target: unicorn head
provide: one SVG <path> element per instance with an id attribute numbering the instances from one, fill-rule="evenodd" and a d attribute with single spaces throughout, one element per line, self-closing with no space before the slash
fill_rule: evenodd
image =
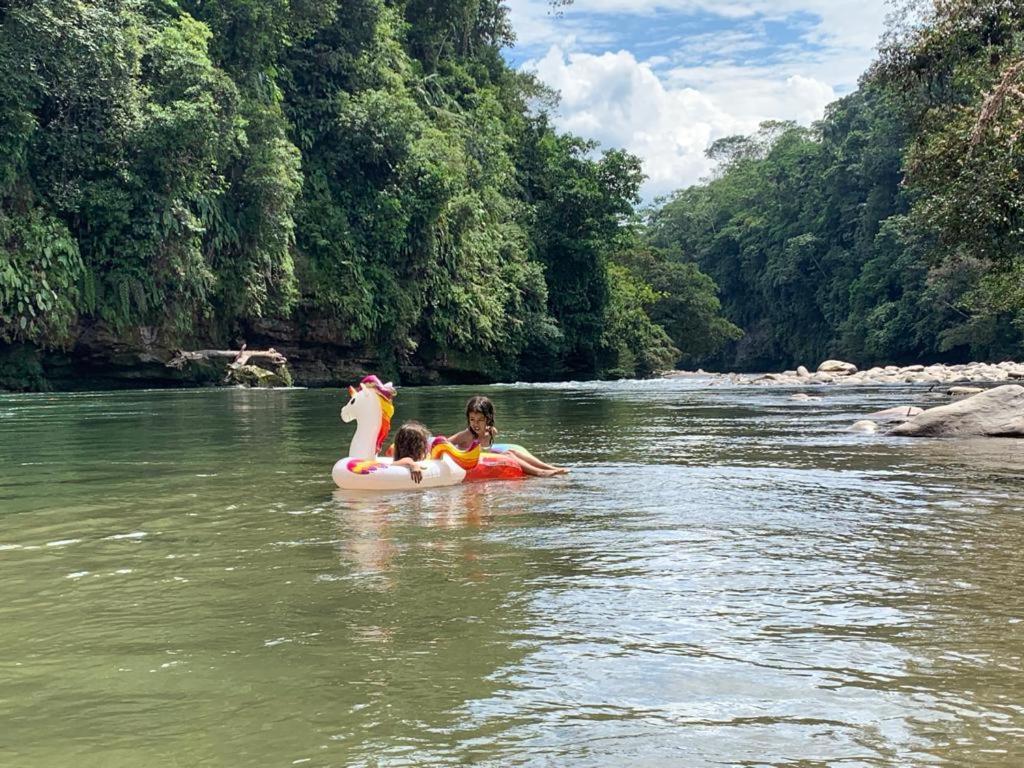
<path id="1" fill-rule="evenodd" d="M 357 458 L 372 458 L 376 457 L 390 429 L 390 424 L 394 411 L 393 400 L 396 394 L 395 387 L 389 382 L 384 384 L 375 375 L 369 375 L 362 380 L 358 389 L 349 386 L 350 401 L 342 408 L 341 417 L 344 422 L 357 421 L 357 428 L 350 445 L 349 456 Z"/>

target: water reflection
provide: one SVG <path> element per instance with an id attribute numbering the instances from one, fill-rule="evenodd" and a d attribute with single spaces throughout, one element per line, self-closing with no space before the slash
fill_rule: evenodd
<path id="1" fill-rule="evenodd" d="M 341 745 L 346 764 L 371 764 L 371 758 L 399 761 L 412 748 L 420 762 L 422 749 L 454 727 L 468 702 L 495 695 L 499 670 L 516 667 L 526 652 L 507 641 L 525 629 L 526 590 L 519 573 L 529 573 L 528 555 L 480 535 L 497 518 L 522 512 L 506 505 L 510 497 L 494 494 L 482 486 L 457 486 L 414 494 L 376 495 L 336 490 L 334 500 L 342 562 L 349 566 L 343 580 L 348 588 L 346 603 L 362 591 L 374 595 L 371 610 L 351 627 L 352 657 L 370 656 L 363 697 L 351 703 L 342 732 L 331 734 L 331 741 Z"/>

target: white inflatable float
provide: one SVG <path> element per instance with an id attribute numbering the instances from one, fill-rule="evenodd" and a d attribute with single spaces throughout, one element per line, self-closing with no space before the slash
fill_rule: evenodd
<path id="1" fill-rule="evenodd" d="M 392 466 L 392 458 L 378 456 L 390 429 L 396 391 L 391 383 L 383 383 L 375 376 L 368 376 L 362 380 L 359 389 L 349 388 L 350 399 L 341 411 L 341 419 L 347 423 L 357 421 L 357 428 L 351 442 L 348 456 L 339 460 L 333 467 L 332 478 L 340 488 L 358 490 L 414 490 L 459 484 L 466 481 L 521 478 L 525 475 L 513 457 L 499 453 L 483 452 L 476 445 L 468 451 L 460 451 L 444 438 L 435 438 L 430 449 L 430 458 L 421 462 L 423 469 L 421 483 L 415 483 L 408 468 Z"/>

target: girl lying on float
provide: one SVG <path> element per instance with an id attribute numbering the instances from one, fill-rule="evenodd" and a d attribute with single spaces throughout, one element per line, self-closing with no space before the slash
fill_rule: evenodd
<path id="1" fill-rule="evenodd" d="M 442 437 L 430 438 L 426 428 L 412 421 L 398 431 L 391 456 L 379 456 L 394 414 L 395 387 L 371 375 L 363 379 L 358 389 L 349 387 L 350 399 L 340 412 L 343 422 L 357 421 L 357 428 L 350 445 L 349 454 L 334 465 L 332 476 L 339 488 L 361 490 L 395 490 L 436 487 L 474 481 L 516 479 L 528 474 L 549 475 L 568 471 L 542 462 L 521 446 L 509 444 L 482 449 L 478 440 L 472 440 L 464 450 Z M 488 438 L 495 433 L 488 431 Z"/>

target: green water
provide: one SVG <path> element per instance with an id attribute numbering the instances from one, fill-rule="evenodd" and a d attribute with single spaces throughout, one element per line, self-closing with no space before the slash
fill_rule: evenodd
<path id="1" fill-rule="evenodd" d="M 842 432 L 859 415 L 894 404 L 932 404 L 922 390 L 829 390 L 822 401 L 792 402 L 789 391 L 715 387 L 699 379 L 654 382 L 482 388 L 496 403 L 501 436 L 574 468 L 569 477 L 438 489 L 410 495 L 348 496 L 334 489 L 328 473 L 352 434 L 338 419 L 340 392 L 215 390 L 0 396 L 0 766 L 283 766 L 1014 766 L 1024 762 L 1024 444 L 1008 440 L 910 441 Z M 457 430 L 469 388 L 402 389 L 395 419 L 418 418 L 440 432 Z"/>

